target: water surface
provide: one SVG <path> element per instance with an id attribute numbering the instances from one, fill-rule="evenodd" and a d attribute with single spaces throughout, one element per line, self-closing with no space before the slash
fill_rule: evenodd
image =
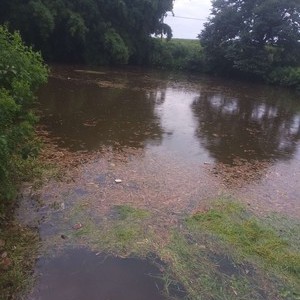
<path id="1" fill-rule="evenodd" d="M 235 157 L 248 159 L 271 159 L 286 160 L 296 158 L 300 136 L 300 106 L 299 95 L 290 91 L 271 87 L 232 81 L 223 81 L 219 79 L 193 76 L 175 75 L 164 73 L 135 70 L 130 71 L 105 69 L 99 73 L 82 73 L 73 69 L 57 68 L 54 77 L 40 92 L 40 108 L 43 114 L 42 122 L 63 145 L 75 151 L 79 149 L 95 150 L 104 145 L 110 145 L 120 148 L 124 146 L 147 148 L 161 151 L 168 150 L 180 153 L 182 160 L 192 156 L 197 162 L 207 156 L 218 162 L 230 161 Z"/>
<path id="2" fill-rule="evenodd" d="M 37 270 L 39 277 L 37 287 L 31 294 L 30 299 L 35 300 L 80 300 L 84 299 L 95 300 L 138 300 L 142 299 L 147 300 L 161 300 L 166 299 L 162 294 L 163 287 L 161 279 L 161 273 L 158 269 L 145 260 L 140 260 L 131 258 L 123 259 L 109 256 L 101 255 L 82 249 L 74 249 L 67 251 L 63 254 L 55 258 L 41 259 L 38 261 Z"/>
<path id="3" fill-rule="evenodd" d="M 87 72 L 79 67 L 69 67 L 55 66 L 53 70 L 53 75 L 49 82 L 39 93 L 40 109 L 42 114 L 41 123 L 49 132 L 59 146 L 75 152 L 79 150 L 92 151 L 109 148 L 113 151 L 133 150 L 130 156 L 131 162 L 149 170 L 144 172 L 149 174 L 151 168 L 149 161 L 156 161 L 158 170 L 153 176 L 165 178 L 169 175 L 176 181 L 194 180 L 204 182 L 206 190 L 216 190 L 216 185 L 219 194 L 228 192 L 242 198 L 247 202 L 258 202 L 253 206 L 270 208 L 296 215 L 300 215 L 298 195 L 300 195 L 299 176 L 300 146 L 300 107 L 299 94 L 288 90 L 261 85 L 193 75 L 183 75 L 137 69 L 110 69 L 102 68 Z M 216 194 L 209 193 L 204 195 L 199 194 L 197 203 L 187 205 L 195 207 L 200 200 Z M 198 188 L 199 184 L 187 186 L 193 190 Z M 182 176 L 180 178 L 176 165 L 181 167 Z M 168 189 L 167 183 L 163 186 Z"/>

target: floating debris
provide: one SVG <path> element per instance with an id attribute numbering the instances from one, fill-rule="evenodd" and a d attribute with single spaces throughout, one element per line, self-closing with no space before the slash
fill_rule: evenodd
<path id="1" fill-rule="evenodd" d="M 82 228 L 84 226 L 80 223 L 78 223 L 74 225 L 73 228 L 73 229 L 78 230 Z"/>

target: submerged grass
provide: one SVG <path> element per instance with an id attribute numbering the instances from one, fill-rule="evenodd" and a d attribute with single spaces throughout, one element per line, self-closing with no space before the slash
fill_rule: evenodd
<path id="1" fill-rule="evenodd" d="M 248 214 L 243 207 L 235 203 L 231 203 L 219 202 L 216 207 L 206 212 L 197 213 L 187 220 L 188 226 L 193 230 L 209 231 L 221 238 L 235 248 L 237 253 L 245 258 L 250 257 L 257 259 L 264 264 L 266 268 L 273 268 L 281 271 L 292 277 L 299 278 L 300 270 L 300 252 L 293 249 L 289 240 L 278 235 L 274 229 L 268 227 L 256 218 Z"/>
<path id="2" fill-rule="evenodd" d="M 147 226 L 151 213 L 142 209 L 132 207 L 128 205 L 119 205 L 114 207 L 113 207 L 110 218 L 98 222 L 94 221 L 90 218 L 84 219 L 84 226 L 79 230 L 70 233 L 70 237 L 80 240 L 98 251 L 112 253 L 119 256 L 132 256 L 136 255 L 141 256 L 146 256 L 152 242 L 153 242 L 151 228 Z M 78 212 L 84 208 L 82 207 L 71 216 L 71 218 L 74 222 L 82 221 L 82 212 Z M 84 209 L 89 209 L 85 207 Z"/>
<path id="3" fill-rule="evenodd" d="M 142 219 L 149 217 L 150 213 L 148 211 L 131 207 L 132 206 L 128 205 L 124 204 L 126 205 L 121 205 L 115 206 L 115 209 L 118 215 L 120 220 L 133 219 L 133 220 Z"/>

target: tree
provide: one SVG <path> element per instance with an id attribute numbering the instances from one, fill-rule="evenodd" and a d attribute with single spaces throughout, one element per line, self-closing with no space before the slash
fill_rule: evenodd
<path id="1" fill-rule="evenodd" d="M 228 72 L 232 73 L 237 72 L 261 78 L 270 72 L 273 68 L 300 65 L 300 1 L 294 0 L 213 0 L 213 6 L 210 20 L 205 24 L 205 28 L 199 36 L 202 45 L 205 53 L 210 70 L 217 72 Z"/>
<path id="2" fill-rule="evenodd" d="M 25 42 L 40 50 L 45 58 L 51 61 L 74 62 L 83 62 L 97 64 L 118 64 L 130 62 L 135 63 L 143 63 L 148 55 L 148 47 L 151 35 L 163 32 L 167 37 L 171 38 L 171 28 L 163 22 L 163 18 L 167 11 L 172 10 L 173 0 L 63 0 L 0 0 L 0 23 L 7 23 L 11 30 L 19 30 Z"/>

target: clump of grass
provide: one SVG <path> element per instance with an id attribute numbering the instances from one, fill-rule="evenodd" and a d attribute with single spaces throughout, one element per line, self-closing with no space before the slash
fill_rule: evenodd
<path id="1" fill-rule="evenodd" d="M 147 225 L 146 219 L 151 215 L 148 211 L 132 207 L 128 205 L 121 205 L 119 206 L 115 206 L 114 209 L 117 213 L 117 220 L 111 220 L 106 224 L 107 228 L 104 236 L 103 234 L 99 236 L 98 241 L 103 247 L 112 252 L 123 255 L 134 255 L 145 256 L 150 248 L 149 245 L 151 237 L 151 233 Z"/>
<path id="2" fill-rule="evenodd" d="M 187 221 L 190 228 L 208 231 L 217 235 L 236 248 L 239 253 L 245 257 L 250 256 L 255 256 L 260 259 L 268 267 L 274 267 L 288 273 L 293 276 L 299 276 L 300 272 L 300 253 L 292 250 L 287 240 L 281 237 L 271 228 L 266 226 L 256 218 L 252 216 L 248 216 L 242 206 L 234 203 L 227 203 L 223 202 L 218 204 L 216 207 L 206 212 L 201 212 L 194 215 Z"/>
<path id="3" fill-rule="evenodd" d="M 253 280 L 239 269 L 238 267 L 233 275 L 224 274 L 219 268 L 218 264 L 210 256 L 212 250 L 202 244 L 200 240 L 191 242 L 190 235 L 174 232 L 168 248 L 163 250 L 162 255 L 169 262 L 167 272 L 181 284 L 186 289 L 186 298 L 195 300 L 226 299 L 263 299 L 260 292 L 259 288 Z M 230 259 L 230 264 L 235 264 Z"/>
<path id="4" fill-rule="evenodd" d="M 69 233 L 69 236 L 79 240 L 83 243 L 98 251 L 111 253 L 116 255 L 125 256 L 133 255 L 142 256 L 146 256 L 150 248 L 152 237 L 151 229 L 148 225 L 147 221 L 149 220 L 150 214 L 148 211 L 141 209 L 132 207 L 129 205 L 117 205 L 112 210 L 112 217 L 98 222 L 94 220 L 90 217 L 83 220 L 85 214 L 84 209 L 88 208 L 81 207 L 75 210 L 72 214 L 72 222 L 75 223 L 83 222 L 84 226 L 80 229 Z"/>
<path id="5" fill-rule="evenodd" d="M 7 255 L 6 264 L 2 259 L 2 264 L 0 259 L 0 299 L 16 299 L 21 294 L 27 291 L 33 281 L 31 276 L 33 267 L 37 254 L 39 241 L 37 233 L 27 228 L 21 227 L 15 224 L 10 224 L 0 230 L 0 240 L 5 243 L 0 250 L 0 255 L 4 253 Z"/>

